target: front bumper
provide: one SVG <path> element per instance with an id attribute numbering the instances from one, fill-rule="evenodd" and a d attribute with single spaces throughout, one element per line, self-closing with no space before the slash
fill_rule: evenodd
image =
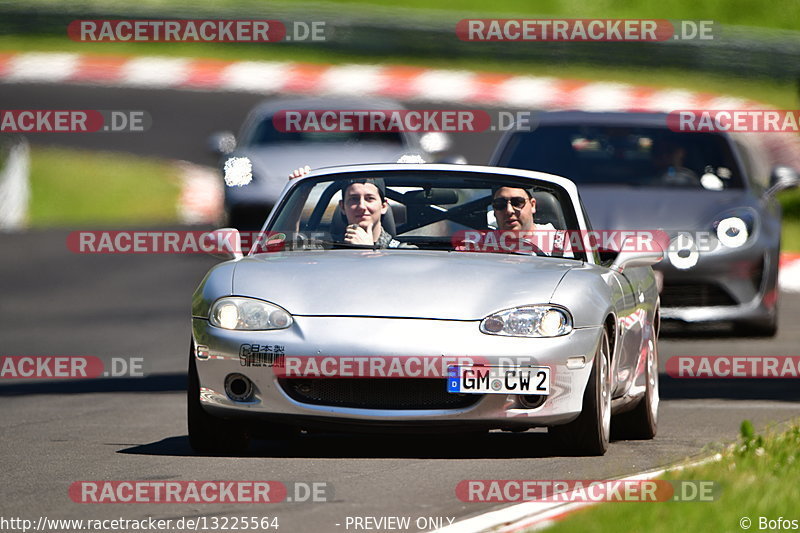
<path id="1" fill-rule="evenodd" d="M 778 260 L 778 252 L 754 245 L 736 249 L 718 248 L 709 252 L 700 253 L 697 264 L 690 268 L 678 269 L 667 258 L 653 268 L 663 273 L 663 288 L 661 294 L 661 318 L 690 322 L 739 321 L 758 321 L 771 319 L 776 313 Z"/>
<path id="2" fill-rule="evenodd" d="M 225 418 L 244 418 L 253 422 L 275 420 L 303 427 L 326 425 L 386 427 L 443 427 L 451 425 L 466 427 L 521 429 L 566 423 L 577 417 L 582 408 L 583 394 L 590 375 L 594 356 L 602 332 L 602 327 L 577 329 L 563 337 L 537 339 L 493 336 L 479 333 L 477 321 L 466 321 L 349 317 L 295 317 L 295 323 L 287 330 L 250 332 L 224 330 L 210 325 L 206 319 L 193 318 L 194 345 L 208 347 L 207 355 L 195 356 L 201 389 L 201 403 L 209 413 Z M 540 406 L 526 409 L 516 395 L 496 394 L 481 395 L 469 405 L 444 408 L 385 409 L 366 406 L 357 408 L 298 401 L 296 394 L 290 395 L 274 367 L 249 367 L 240 356 L 242 345 L 255 345 L 280 348 L 286 358 L 313 356 L 319 358 L 372 357 L 408 358 L 413 357 L 442 358 L 444 370 L 449 362 L 468 357 L 491 365 L 513 364 L 547 366 L 551 369 L 550 394 Z M 241 374 L 253 382 L 253 395 L 249 401 L 235 401 L 226 393 L 225 380 L 231 374 Z M 566 368 L 567 357 L 585 356 L 585 364 L 580 368 Z M 380 387 L 381 380 L 401 380 L 406 378 L 373 377 Z M 442 376 L 440 385 L 446 386 Z"/>

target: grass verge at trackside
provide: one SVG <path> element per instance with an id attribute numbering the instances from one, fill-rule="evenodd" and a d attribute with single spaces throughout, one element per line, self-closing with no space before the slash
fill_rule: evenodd
<path id="1" fill-rule="evenodd" d="M 759 528 L 759 519 L 775 520 L 781 517 L 800 521 L 797 504 L 800 499 L 800 487 L 797 482 L 800 477 L 800 425 L 796 423 L 783 433 L 771 433 L 764 436 L 755 434 L 751 424 L 746 421 L 742 424 L 740 440 L 733 450 L 724 453 L 721 461 L 709 463 L 699 467 L 674 473 L 666 479 L 703 480 L 716 482 L 717 500 L 712 502 L 607 503 L 579 512 L 548 529 L 548 533 L 596 532 L 633 533 L 667 533 L 682 532 L 725 533 L 746 531 L 739 522 L 745 517 L 750 519 L 750 531 L 775 531 L 780 528 Z"/>
<path id="2" fill-rule="evenodd" d="M 782 251 L 787 252 L 800 252 L 800 221 L 793 219 L 785 219 L 783 224 L 782 235 Z"/>
<path id="3" fill-rule="evenodd" d="M 101 224 L 126 225 L 177 222 L 176 209 L 180 187 L 174 165 L 162 160 L 131 155 L 45 147 L 33 147 L 31 151 L 31 170 L 30 174 L 31 194 L 29 220 L 32 227 L 62 227 Z"/>
<path id="4" fill-rule="evenodd" d="M 213 5 L 216 9 L 251 11 L 254 18 L 262 18 L 269 15 L 270 10 L 289 7 L 300 10 L 305 5 L 310 10 L 324 8 L 336 10 L 347 15 L 365 15 L 390 9 L 395 12 L 413 12 L 431 17 L 457 14 L 466 17 L 480 15 L 487 17 L 505 16 L 592 18 L 658 18 L 704 20 L 713 20 L 720 23 L 796 30 L 800 24 L 800 4 L 794 0 L 774 0 L 768 3 L 760 3 L 754 0 L 739 0 L 724 2 L 698 2 L 690 0 L 640 0 L 636 2 L 626 2 L 605 0 L 597 2 L 576 2 L 572 0 L 539 0 L 535 2 L 520 2 L 516 0 L 495 0 L 489 3 L 482 0 L 463 0 L 432 2 L 428 0 L 405 0 L 400 5 L 394 0 L 334 0 L 307 2 L 248 0 L 216 0 Z M 188 0 L 138 0 L 137 5 L 140 9 L 160 10 L 197 10 L 197 4 Z M 99 5 L 105 6 L 129 4 L 121 0 L 84 0 L 75 3 L 86 6 Z M 29 0 L 29 5 L 58 5 L 61 0 Z"/>
<path id="5" fill-rule="evenodd" d="M 783 218 L 782 247 L 783 251 L 800 252 L 800 190 L 792 190 L 781 193 L 778 197 L 783 208 Z"/>

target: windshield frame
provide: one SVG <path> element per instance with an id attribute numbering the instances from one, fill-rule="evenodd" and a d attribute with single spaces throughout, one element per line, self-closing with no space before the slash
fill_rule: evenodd
<path id="1" fill-rule="evenodd" d="M 427 181 L 444 182 L 451 180 L 470 180 L 486 182 L 496 181 L 498 185 L 505 184 L 518 184 L 523 187 L 556 192 L 569 230 L 586 230 L 589 226 L 582 208 L 576 186 L 571 181 L 559 176 L 523 170 L 471 165 L 427 164 L 370 164 L 368 165 L 355 165 L 317 170 L 303 177 L 290 181 L 262 226 L 262 232 L 281 231 L 273 229 L 280 216 L 289 207 L 289 203 L 300 187 L 312 187 L 320 183 L 338 180 L 372 177 L 380 177 L 391 181 L 399 177 L 414 178 L 424 177 Z M 598 264 L 594 254 L 581 254 L 577 257 L 567 259 Z M 490 199 L 487 195 L 456 206 L 456 210 L 474 201 L 485 202 L 488 206 Z M 390 184 L 386 196 L 391 199 L 394 194 L 390 188 L 403 186 Z M 314 212 L 321 208 L 319 204 L 315 207 Z M 249 256 L 255 252 L 251 248 Z M 428 172 L 432 177 L 425 177 Z"/>

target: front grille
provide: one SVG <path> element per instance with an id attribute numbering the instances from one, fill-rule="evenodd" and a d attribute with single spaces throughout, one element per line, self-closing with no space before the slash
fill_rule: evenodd
<path id="1" fill-rule="evenodd" d="M 468 407 L 477 403 L 484 395 L 447 393 L 447 379 L 407 379 L 373 378 L 369 379 L 359 378 L 332 378 L 330 379 L 281 379 L 279 382 L 284 391 L 294 400 L 307 404 L 370 409 L 403 410 L 446 409 L 455 409 Z"/>
<path id="2" fill-rule="evenodd" d="M 661 295 L 661 305 L 666 308 L 679 307 L 710 306 L 728 306 L 737 305 L 736 301 L 722 288 L 713 284 L 675 284 L 665 283 Z"/>

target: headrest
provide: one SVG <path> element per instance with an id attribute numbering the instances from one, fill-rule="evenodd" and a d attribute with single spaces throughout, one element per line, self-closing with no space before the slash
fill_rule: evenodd
<path id="1" fill-rule="evenodd" d="M 566 229 L 566 223 L 561 206 L 554 194 L 546 191 L 535 191 L 531 193 L 536 202 L 536 211 L 534 215 L 534 220 L 536 224 L 552 224 L 555 229 Z"/>

